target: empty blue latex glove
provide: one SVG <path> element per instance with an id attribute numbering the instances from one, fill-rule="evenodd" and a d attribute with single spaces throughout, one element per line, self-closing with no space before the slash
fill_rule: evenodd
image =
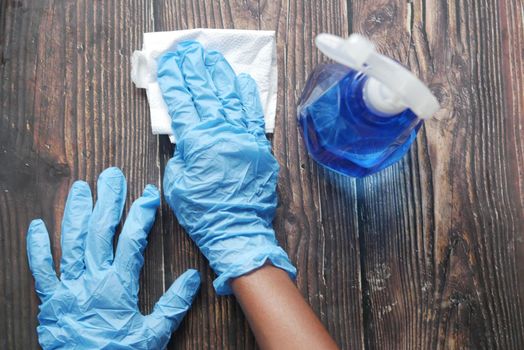
<path id="1" fill-rule="evenodd" d="M 154 222 L 157 208 L 160 202 L 158 190 L 152 184 L 146 187 L 142 196 L 133 203 L 119 237 L 115 257 L 113 258 L 113 237 L 122 215 L 126 194 L 126 180 L 118 168 L 108 168 L 99 176 L 97 188 L 98 198 L 93 211 L 91 191 L 87 183 L 80 181 L 74 182 L 68 197 L 63 218 L 61 240 L 62 254 L 59 280 L 54 270 L 48 233 L 42 220 L 34 220 L 30 225 L 27 235 L 27 250 L 30 268 L 33 274 L 37 293 L 41 300 L 38 331 L 40 345 L 45 349 L 163 349 L 189 308 L 200 284 L 198 271 L 189 270 L 179 277 L 157 303 L 149 316 L 141 315 L 138 306 L 139 274 L 144 261 L 143 252 L 147 244 L 147 235 Z"/>
<path id="2" fill-rule="evenodd" d="M 272 225 L 277 203 L 276 186 L 279 166 L 271 151 L 271 146 L 265 135 L 263 113 L 256 84 L 249 75 L 243 74 L 237 76 L 220 52 L 205 50 L 198 42 L 188 41 L 179 44 L 175 52 L 166 53 L 158 61 L 158 80 L 171 117 L 177 143 L 175 154 L 166 167 L 164 181 L 164 194 L 180 223 L 199 247 L 218 276 L 214 283 L 217 294 L 231 294 L 230 280 L 250 272 L 268 263 L 287 271 L 293 279 L 297 273 L 283 249 L 279 247 Z"/>

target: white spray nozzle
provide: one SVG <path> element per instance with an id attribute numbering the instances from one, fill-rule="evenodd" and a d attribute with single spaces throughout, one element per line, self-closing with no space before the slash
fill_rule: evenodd
<path id="1" fill-rule="evenodd" d="M 411 72 L 398 63 L 376 52 L 373 43 L 360 34 L 352 34 L 346 39 L 330 34 L 322 33 L 316 37 L 316 45 L 324 54 L 334 60 L 351 68 L 362 72 L 371 78 L 366 85 L 364 93 L 365 99 L 380 112 L 386 115 L 390 115 L 398 113 L 407 107 L 411 109 L 419 118 L 426 119 L 430 117 L 440 109 L 439 103 L 428 87 Z M 383 84 L 386 89 L 382 89 L 377 82 Z M 381 98 L 381 96 L 387 96 L 386 100 Z"/>

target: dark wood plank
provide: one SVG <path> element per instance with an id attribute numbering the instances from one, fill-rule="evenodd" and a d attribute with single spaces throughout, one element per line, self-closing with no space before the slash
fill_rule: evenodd
<path id="1" fill-rule="evenodd" d="M 438 2 L 412 1 L 405 2 L 387 1 L 374 2 L 354 0 L 352 4 L 353 30 L 370 36 L 382 51 L 410 67 L 428 82 L 441 101 L 443 110 L 426 123 L 409 155 L 399 163 L 379 174 L 357 181 L 359 226 L 362 243 L 361 258 L 364 269 L 365 337 L 368 348 L 490 348 L 519 349 L 524 347 L 523 299 L 523 254 L 522 235 L 524 231 L 522 115 L 524 101 L 522 48 L 523 40 L 521 1 L 458 1 Z"/>
<path id="2" fill-rule="evenodd" d="M 165 138 L 151 137 L 145 95 L 133 87 L 129 79 L 129 54 L 141 45 L 141 32 L 202 27 L 268 29 L 277 30 L 280 84 L 276 135 L 273 139 L 275 153 L 282 167 L 279 188 L 281 202 L 275 224 L 278 237 L 299 269 L 298 286 L 342 348 L 491 348 L 518 349 L 524 347 L 524 174 L 524 151 L 522 117 L 524 110 L 524 28 L 520 0 L 428 2 L 419 0 L 406 2 L 353 0 L 348 2 L 304 1 L 184 1 L 126 2 L 10 1 L 0 1 L 0 295 L 0 347 L 8 349 L 36 348 L 37 301 L 25 256 L 25 230 L 33 217 L 44 217 L 52 236 L 56 263 L 60 257 L 59 228 L 66 194 L 73 179 L 85 179 L 94 186 L 99 171 L 112 164 L 122 167 L 129 181 L 128 202 L 138 197 L 145 183 L 160 184 L 161 172 L 173 150 Z M 384 52 L 407 65 L 430 83 L 443 105 L 443 110 L 425 125 L 408 156 L 384 172 L 362 180 L 345 178 L 321 169 L 306 156 L 295 122 L 295 106 L 308 74 L 322 58 L 312 44 L 315 35 L 323 31 L 344 35 L 356 30 L 370 36 Z M 146 313 L 175 278 L 189 266 L 202 271 L 204 285 L 194 307 L 171 343 L 171 348 L 256 348 L 254 339 L 234 298 L 216 298 L 211 285 L 214 274 L 164 203 L 151 236 L 141 281 L 140 307 Z"/>
<path id="3" fill-rule="evenodd" d="M 151 135 L 146 103 L 143 94 L 134 88 L 129 78 L 131 52 L 141 44 L 142 31 L 152 29 L 149 1 L 128 2 L 56 1 L 1 1 L 0 58 L 0 205 L 1 272 L 0 279 L 0 348 L 5 349 L 37 349 L 36 328 L 37 301 L 31 275 L 28 270 L 25 249 L 25 233 L 30 220 L 39 217 L 44 219 L 51 234 L 56 265 L 60 258 L 59 232 L 64 204 L 69 187 L 75 179 L 85 179 L 94 188 L 97 176 L 104 168 L 113 165 L 121 167 L 128 178 L 128 209 L 131 201 L 139 196 L 146 183 L 160 184 L 157 138 Z M 149 310 L 163 290 L 162 239 L 160 223 L 152 231 L 141 286 L 141 304 L 144 310 Z"/>

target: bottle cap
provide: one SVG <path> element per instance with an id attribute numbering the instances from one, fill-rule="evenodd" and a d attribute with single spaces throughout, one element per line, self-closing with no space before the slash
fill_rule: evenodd
<path id="1" fill-rule="evenodd" d="M 419 118 L 426 119 L 430 117 L 440 109 L 439 103 L 428 87 L 411 72 L 395 61 L 376 52 L 373 43 L 360 34 L 352 34 L 346 39 L 330 34 L 322 33 L 315 38 L 316 46 L 328 57 L 355 70 L 360 71 L 370 77 L 364 88 L 364 99 L 379 113 L 386 115 L 396 114 L 409 107 Z"/>

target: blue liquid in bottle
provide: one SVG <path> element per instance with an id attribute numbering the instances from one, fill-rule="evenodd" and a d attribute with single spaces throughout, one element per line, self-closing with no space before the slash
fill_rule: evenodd
<path id="1" fill-rule="evenodd" d="M 368 76 L 339 64 L 318 65 L 308 81 L 301 97 L 298 109 L 298 117 L 305 144 L 310 155 L 320 164 L 339 173 L 356 177 L 362 177 L 379 171 L 397 162 L 408 150 L 423 122 L 409 108 L 394 116 L 382 116 L 374 112 L 367 107 L 363 97 L 363 89 Z"/>

